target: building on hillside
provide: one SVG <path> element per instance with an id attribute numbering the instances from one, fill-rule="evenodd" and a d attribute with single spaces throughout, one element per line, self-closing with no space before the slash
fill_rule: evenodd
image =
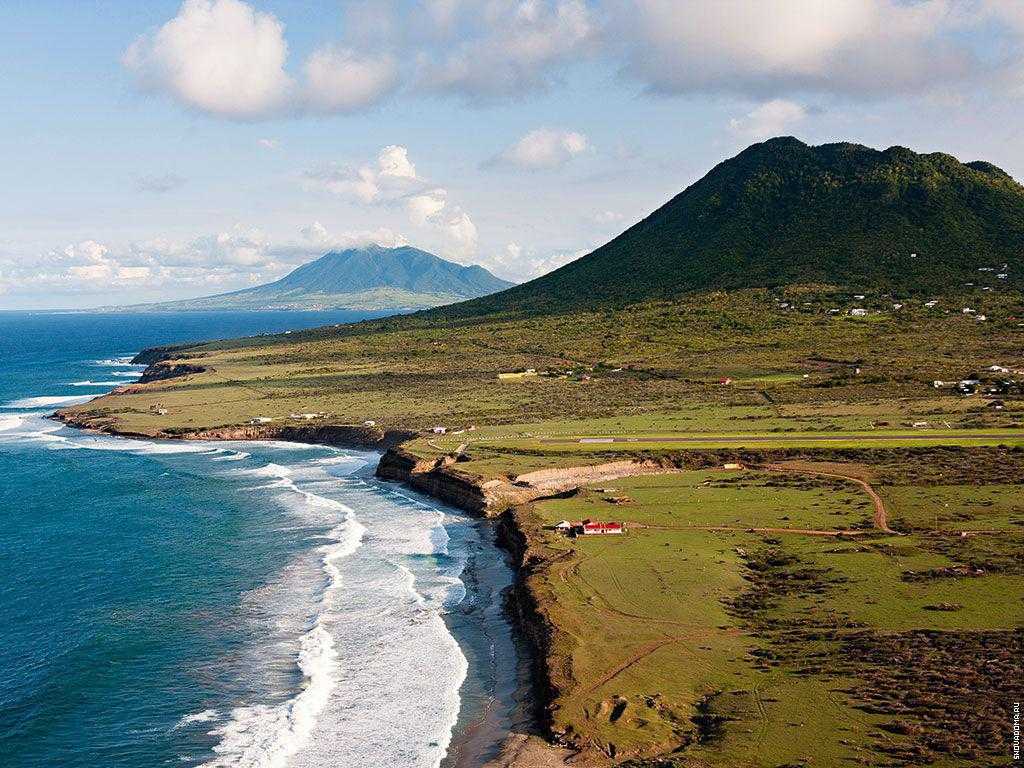
<path id="1" fill-rule="evenodd" d="M 581 525 L 580 523 L 574 523 L 566 520 L 562 520 L 555 524 L 553 528 L 560 531 L 564 533 L 568 533 L 572 531 L 574 527 Z"/>
<path id="2" fill-rule="evenodd" d="M 438 435 L 443 435 L 447 433 L 447 428 L 443 426 L 436 426 L 432 428 L 432 433 Z"/>
<path id="3" fill-rule="evenodd" d="M 850 316 L 857 317 L 862 317 L 867 315 L 868 311 L 863 308 L 854 308 L 849 311 Z"/>

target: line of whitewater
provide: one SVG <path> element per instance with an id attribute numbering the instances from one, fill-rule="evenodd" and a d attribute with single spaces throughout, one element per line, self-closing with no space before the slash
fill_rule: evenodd
<path id="1" fill-rule="evenodd" d="M 275 706 L 257 704 L 233 708 L 229 721 L 210 732 L 222 739 L 213 749 L 218 756 L 202 765 L 206 768 L 277 768 L 284 765 L 308 740 L 336 684 L 338 657 L 334 639 L 323 623 L 331 605 L 331 598 L 341 585 L 340 561 L 352 555 L 361 545 L 366 529 L 356 518 L 354 510 L 342 503 L 299 488 L 290 477 L 289 468 L 272 463 L 249 473 L 278 478 L 267 487 L 282 489 L 299 494 L 311 506 L 334 510 L 344 515 L 344 520 L 330 531 L 331 542 L 320 547 L 322 569 L 327 577 L 327 585 L 321 594 L 313 625 L 301 638 L 297 664 L 303 676 L 303 685 L 295 697 Z"/>
<path id="2" fill-rule="evenodd" d="M 300 637 L 296 663 L 303 679 L 296 694 L 277 705 L 251 704 L 231 708 L 226 721 L 208 732 L 220 739 L 213 747 L 214 758 L 201 764 L 206 768 L 282 768 L 307 743 L 338 682 L 339 656 L 334 639 L 325 624 L 335 595 L 341 586 L 340 562 L 354 554 L 362 544 L 367 529 L 357 518 L 353 509 L 342 503 L 306 490 L 295 483 L 288 468 L 272 463 L 259 468 L 241 472 L 260 474 L 273 479 L 268 487 L 299 495 L 309 507 L 329 510 L 343 517 L 327 534 L 328 542 L 318 547 L 320 564 L 326 580 L 308 630 Z M 11 414 L 0 413 L 0 431 L 11 437 L 48 442 L 53 449 L 121 450 L 133 453 L 186 453 L 210 455 L 214 461 L 239 461 L 250 457 L 250 453 L 202 443 L 185 444 L 160 440 L 101 435 L 64 436 L 53 433 L 67 428 L 52 423 L 34 424 L 31 432 L 16 432 L 26 421 L 41 422 L 45 414 L 36 409 L 85 402 L 106 392 L 83 395 L 46 395 L 21 398 L 4 404 L 2 409 L 22 412 Z M 416 576 L 402 564 L 398 566 L 407 593 L 421 608 L 426 606 L 424 598 L 415 588 Z M 222 715 L 213 709 L 183 717 L 176 727 L 222 719 Z M 99 367 L 130 368 L 126 357 L 93 361 Z M 116 382 L 75 381 L 68 386 L 109 386 Z M 457 708 L 445 725 L 449 741 L 458 715 Z M 138 371 L 110 371 L 111 376 L 138 377 Z M 435 766 L 445 757 L 447 740 L 433 743 L 442 749 Z M 401 500 L 420 506 L 419 501 L 399 492 Z M 466 662 L 460 651 L 463 678 Z M 434 510 L 442 520 L 442 512 Z"/>

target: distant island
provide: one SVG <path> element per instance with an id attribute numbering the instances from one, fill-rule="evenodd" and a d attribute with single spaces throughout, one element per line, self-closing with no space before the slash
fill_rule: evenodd
<path id="1" fill-rule="evenodd" d="M 377 245 L 329 252 L 317 259 L 299 267 L 277 281 L 232 292 L 190 299 L 117 307 L 121 311 L 278 310 L 331 310 L 342 309 L 363 311 L 424 309 L 480 297 L 509 288 L 513 283 L 500 279 L 479 265 L 463 266 L 410 246 L 390 248 Z"/>

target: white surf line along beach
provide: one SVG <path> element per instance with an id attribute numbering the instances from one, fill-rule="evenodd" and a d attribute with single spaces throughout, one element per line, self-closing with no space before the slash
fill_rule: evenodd
<path id="1" fill-rule="evenodd" d="M 289 443 L 276 445 L 282 450 L 311 449 L 329 454 L 292 465 L 271 462 L 235 469 L 220 463 L 237 482 L 258 483 L 254 490 L 267 491 L 298 518 L 332 523 L 316 549 L 323 584 L 297 645 L 294 662 L 303 682 L 289 699 L 275 704 L 253 701 L 222 711 L 210 709 L 184 716 L 174 728 L 201 727 L 217 739 L 213 757 L 203 764 L 211 768 L 282 768 L 334 764 L 354 768 L 382 766 L 436 768 L 446 755 L 460 708 L 459 690 L 467 672 L 467 660 L 442 618 L 447 606 L 465 597 L 465 588 L 459 577 L 468 559 L 465 553 L 449 553 L 445 512 L 432 505 L 353 473 L 368 466 L 374 456 Z M 0 416 L 0 437 L 44 441 L 54 450 L 104 450 L 153 455 L 192 454 L 218 462 L 258 462 L 252 457 L 275 447 L 274 443 L 183 442 L 131 439 L 81 432 L 47 419 L 48 411 L 30 410 L 86 401 L 97 395 L 41 395 L 13 400 L 2 407 L 23 412 Z M 124 358 L 95 361 L 98 366 L 125 366 Z"/>

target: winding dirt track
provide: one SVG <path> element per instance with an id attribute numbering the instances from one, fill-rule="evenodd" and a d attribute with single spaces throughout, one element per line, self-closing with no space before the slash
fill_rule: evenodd
<path id="1" fill-rule="evenodd" d="M 760 465 L 756 468 L 777 472 L 804 474 L 840 479 L 857 484 L 871 499 L 874 505 L 873 521 L 875 528 L 886 533 L 897 534 L 898 532 L 890 528 L 888 524 L 887 511 L 883 499 L 864 478 L 853 475 L 819 470 L 797 466 L 790 466 L 779 464 Z"/>

